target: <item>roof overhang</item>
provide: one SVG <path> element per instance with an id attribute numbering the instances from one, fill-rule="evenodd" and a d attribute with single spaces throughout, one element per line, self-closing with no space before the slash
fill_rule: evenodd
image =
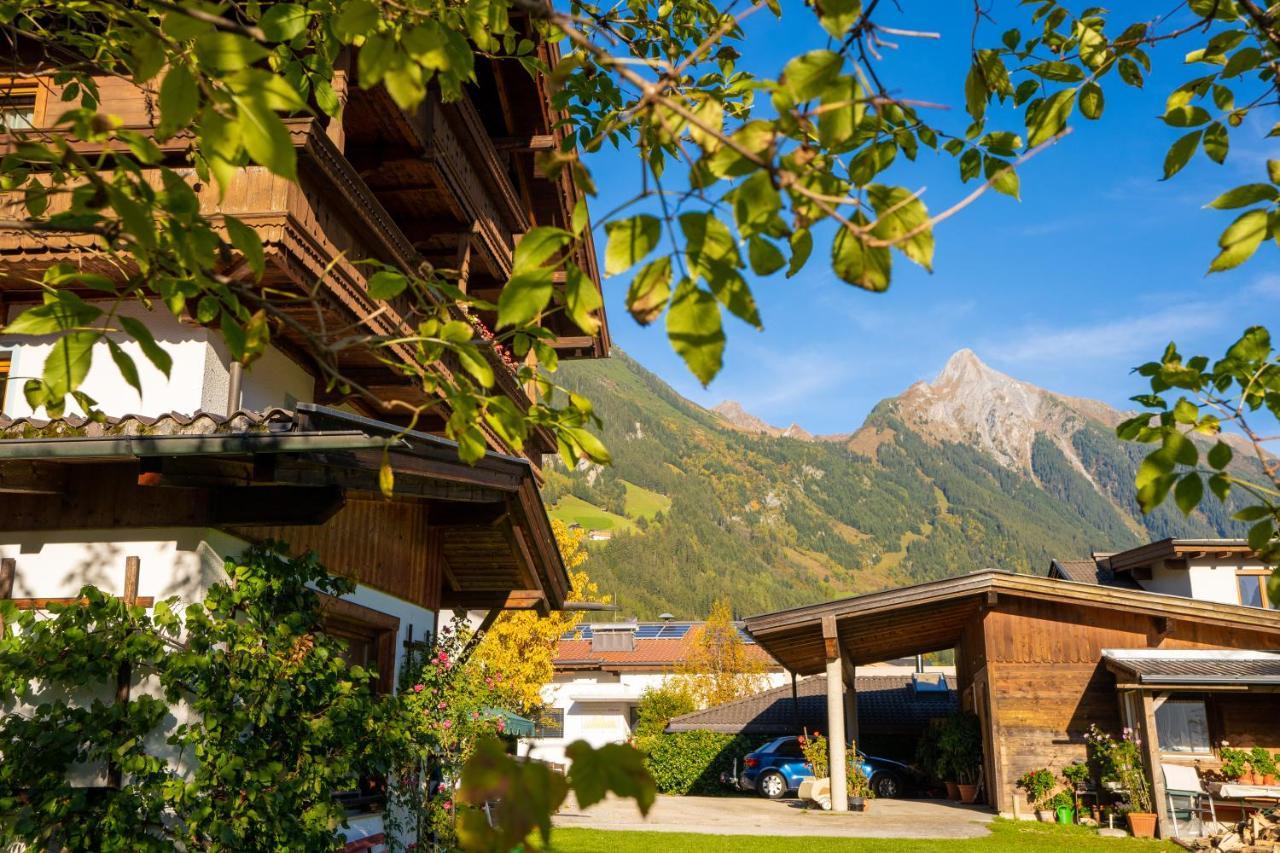
<path id="1" fill-rule="evenodd" d="M 1008 596 L 1210 623 L 1280 635 L 1280 612 L 1204 601 L 1137 590 L 1087 584 L 1046 577 L 987 570 L 951 578 L 746 618 L 744 625 L 760 646 L 789 670 L 802 674 L 816 674 L 825 668 L 828 640 L 837 640 L 845 662 L 854 665 L 955 647 L 966 625 L 986 608 L 996 606 L 1001 597 Z"/>
<path id="2" fill-rule="evenodd" d="M 1116 678 L 1118 687 L 1131 689 L 1185 691 L 1206 690 L 1217 691 L 1280 690 L 1280 654 L 1261 651 L 1226 649 L 1177 650 L 1173 649 L 1103 649 L 1103 661 Z"/>
<path id="3" fill-rule="evenodd" d="M 293 410 L 150 418 L 129 416 L 97 424 L 73 417 L 52 422 L 0 420 L 0 448 L 0 491 L 23 494 L 0 514 L 0 532 L 145 527 L 206 526 L 248 531 L 326 524 L 351 497 L 423 508 L 428 526 L 438 531 L 445 577 L 442 607 L 559 610 L 569 591 L 569 581 L 528 460 L 490 452 L 471 466 L 459 460 L 455 442 L 317 405 L 300 404 Z M 384 465 L 393 474 L 389 498 L 383 498 Z"/>
<path id="4" fill-rule="evenodd" d="M 1149 567 L 1159 562 L 1213 558 L 1224 559 L 1232 557 L 1252 559 L 1255 553 L 1244 539 L 1166 539 L 1114 554 L 1107 558 L 1112 571 L 1120 572 Z"/>

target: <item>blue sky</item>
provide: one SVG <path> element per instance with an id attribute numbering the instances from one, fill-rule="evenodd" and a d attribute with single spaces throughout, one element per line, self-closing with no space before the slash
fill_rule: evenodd
<path id="1" fill-rule="evenodd" d="M 765 419 L 783 426 L 793 421 L 814 432 L 843 432 L 856 428 L 875 403 L 937 373 L 951 352 L 968 346 L 995 368 L 1059 392 L 1103 400 L 1117 406 L 1145 388 L 1129 369 L 1158 355 L 1171 338 L 1187 353 L 1219 354 L 1248 324 L 1271 324 L 1280 305 L 1280 253 L 1269 243 L 1245 266 L 1225 274 L 1204 275 L 1232 213 L 1201 209 L 1228 186 L 1265 179 L 1265 158 L 1280 156 L 1280 144 L 1263 136 L 1277 115 L 1259 116 L 1232 134 L 1232 153 L 1222 167 L 1199 155 L 1172 181 L 1159 182 L 1165 150 L 1181 133 L 1158 120 L 1170 89 L 1203 71 L 1182 64 L 1186 44 L 1154 51 L 1155 69 L 1141 92 L 1107 77 L 1105 113 L 1097 123 L 1073 117 L 1074 133 L 1020 169 L 1022 202 L 991 192 L 936 229 L 937 248 L 932 276 L 897 256 L 891 290 L 873 295 L 841 283 L 829 270 L 822 240 L 804 271 L 791 281 L 778 276 L 752 282 L 766 328 L 762 333 L 730 318 L 724 370 L 705 391 L 669 347 L 661 321 L 646 329 L 632 322 L 622 302 L 629 276 L 605 280 L 605 291 L 614 342 L 689 398 L 706 406 L 731 398 Z M 896 95 L 953 105 L 950 111 L 930 113 L 934 124 L 960 134 L 968 124 L 962 105 L 962 80 L 967 69 L 972 8 L 966 1 L 904 0 L 901 12 L 884 2 L 876 20 L 892 26 L 941 32 L 940 41 L 903 39 L 900 51 L 886 50 L 877 71 Z M 788 4 L 788 19 L 780 24 L 765 10 L 749 20 L 741 67 L 773 77 L 793 53 L 826 44 L 824 36 L 800 4 Z M 884 179 L 919 188 L 931 210 L 941 210 L 967 194 L 953 158 L 922 150 L 917 164 L 893 167 Z M 599 215 L 635 193 L 640 174 L 633 151 L 604 151 L 588 159 L 602 189 L 592 208 Z M 1031 32 L 1026 12 L 1012 0 L 993 0 L 991 22 L 980 29 L 979 46 L 995 44 L 1008 26 Z M 1119 15 L 1156 16 L 1173 4 L 1123 3 Z"/>

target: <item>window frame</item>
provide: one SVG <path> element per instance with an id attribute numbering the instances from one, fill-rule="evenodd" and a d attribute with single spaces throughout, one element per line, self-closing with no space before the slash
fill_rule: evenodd
<path id="1" fill-rule="evenodd" d="M 11 349 L 0 349 L 0 415 L 4 415 L 9 379 L 12 369 L 15 351 Z"/>
<path id="2" fill-rule="evenodd" d="M 1258 607 L 1262 609 L 1268 609 L 1272 607 L 1267 591 L 1267 585 L 1265 579 L 1271 574 L 1271 570 L 1267 568 L 1240 568 L 1235 571 L 1237 599 L 1238 603 L 1243 606 Z M 1258 585 L 1260 605 L 1251 605 L 1245 604 L 1241 590 L 1241 580 L 1246 577 L 1253 578 Z"/>
<path id="3" fill-rule="evenodd" d="M 384 612 L 323 593 L 318 593 L 322 613 L 322 630 L 331 636 L 341 639 L 358 640 L 370 643 L 375 652 L 377 673 L 371 684 L 376 694 L 385 695 L 393 692 L 395 681 L 395 643 L 399 633 L 400 618 Z"/>
<path id="4" fill-rule="evenodd" d="M 27 130 L 43 127 L 48 97 L 48 86 L 42 83 L 40 78 L 28 77 L 0 77 L 0 114 L 4 111 L 7 102 L 13 99 L 30 97 L 32 101 L 30 126 L 26 128 L 9 128 L 0 120 L 0 131 Z"/>
<path id="5" fill-rule="evenodd" d="M 565 737 L 564 732 L 565 710 L 559 707 L 545 707 L 538 712 L 535 722 L 534 739 L 561 739 Z M 555 729 L 549 734 L 546 721 L 549 716 L 557 720 Z"/>
<path id="6" fill-rule="evenodd" d="M 1160 707 L 1154 710 L 1152 722 L 1156 728 L 1155 735 L 1157 749 L 1161 756 L 1173 758 L 1199 758 L 1212 757 L 1216 755 L 1214 731 L 1213 708 L 1209 697 L 1201 694 L 1168 696 L 1161 703 Z M 1205 744 L 1205 749 L 1176 750 L 1165 748 L 1161 742 L 1160 721 L 1159 711 L 1170 704 L 1187 704 L 1198 703 L 1203 712 Z"/>

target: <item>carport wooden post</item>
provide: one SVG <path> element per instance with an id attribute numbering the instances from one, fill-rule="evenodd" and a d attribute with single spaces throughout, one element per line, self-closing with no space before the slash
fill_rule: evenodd
<path id="1" fill-rule="evenodd" d="M 1157 814 L 1158 836 L 1162 838 L 1173 837 L 1173 827 L 1166 809 L 1166 793 L 1160 757 L 1157 730 L 1154 717 L 1154 706 L 1152 694 L 1147 690 L 1134 691 L 1138 714 L 1138 733 L 1141 740 L 1141 750 L 1151 783 L 1150 791 L 1153 811 Z"/>
<path id="2" fill-rule="evenodd" d="M 860 732 L 857 708 L 856 668 L 846 660 L 842 660 L 844 676 L 844 705 L 845 723 L 847 738 L 856 748 L 860 739 Z"/>
<path id="3" fill-rule="evenodd" d="M 843 671 L 835 615 L 824 615 L 822 619 L 822 630 L 825 649 L 829 756 L 829 772 L 832 810 L 842 812 L 848 810 L 845 728 L 844 724 Z"/>

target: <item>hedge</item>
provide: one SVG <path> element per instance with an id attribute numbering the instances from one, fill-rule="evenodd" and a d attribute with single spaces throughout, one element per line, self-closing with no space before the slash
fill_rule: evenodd
<path id="1" fill-rule="evenodd" d="M 772 739 L 704 731 L 689 731 L 662 734 L 637 740 L 636 745 L 646 756 L 646 765 L 655 779 L 659 792 L 670 794 L 716 794 L 729 792 L 720 782 L 720 773 L 733 770 L 735 759 L 740 773 L 742 768 L 742 757 Z"/>

